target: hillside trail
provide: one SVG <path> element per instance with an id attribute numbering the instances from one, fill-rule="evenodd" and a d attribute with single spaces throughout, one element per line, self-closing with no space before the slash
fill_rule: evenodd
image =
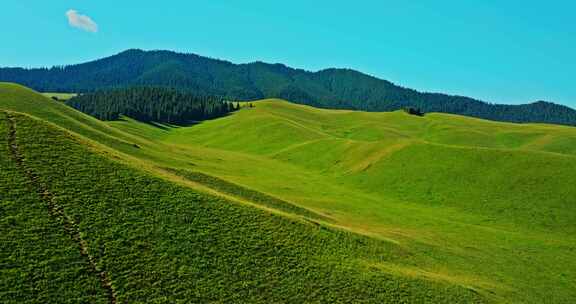
<path id="1" fill-rule="evenodd" d="M 97 274 L 102 286 L 106 291 L 110 303 L 114 304 L 118 303 L 116 293 L 112 286 L 110 278 L 107 272 L 97 266 L 96 258 L 89 254 L 87 242 L 82 238 L 77 224 L 70 217 L 66 216 L 63 207 L 57 204 L 54 194 L 40 181 L 39 176 L 26 166 L 25 161 L 16 137 L 16 122 L 14 116 L 6 112 L 6 118 L 9 126 L 8 143 L 10 152 L 13 159 L 16 163 L 18 167 L 30 181 L 32 186 L 46 204 L 48 208 L 50 215 L 56 219 L 56 221 L 62 223 L 64 229 L 69 236 L 76 242 L 79 247 L 80 253 L 88 262 L 92 271 Z"/>

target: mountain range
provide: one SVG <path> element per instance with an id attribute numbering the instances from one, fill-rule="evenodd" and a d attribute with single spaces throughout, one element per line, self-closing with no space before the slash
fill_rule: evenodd
<path id="1" fill-rule="evenodd" d="M 520 105 L 493 104 L 468 97 L 434 93 L 419 92 L 354 70 L 332 68 L 313 72 L 288 67 L 282 64 L 271 64 L 260 62 L 241 64 L 189 54 L 160 50 L 148 51 L 131 49 L 112 56 L 90 62 L 66 66 L 57 66 L 50 68 L 0 68 L 0 81 L 15 82 L 25 85 L 39 91 L 84 93 L 97 90 L 122 87 L 147 86 L 170 87 L 193 91 L 200 94 L 214 95 L 235 100 L 252 100 L 266 98 L 281 98 L 297 103 L 323 108 L 344 109 L 379 112 L 396 110 L 410 107 L 419 109 L 424 112 L 438 112 L 464 115 L 492 120 L 523 123 L 549 123 L 571 125 L 576 125 L 576 110 L 566 106 L 544 101 Z"/>

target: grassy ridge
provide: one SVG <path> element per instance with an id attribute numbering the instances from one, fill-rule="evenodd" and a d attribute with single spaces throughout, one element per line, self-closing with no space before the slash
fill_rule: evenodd
<path id="1" fill-rule="evenodd" d="M 46 184 L 66 213 L 76 221 L 89 246 L 89 251 L 109 273 L 120 302 L 127 301 L 132 302 L 228 302 L 239 301 L 256 303 L 285 302 L 343 302 L 358 301 L 380 303 L 417 302 L 431 302 L 469 303 L 482 301 L 475 292 L 461 287 L 392 275 L 380 269 L 366 266 L 402 258 L 402 253 L 394 245 L 349 233 L 326 229 L 301 222 L 295 222 L 251 208 L 237 205 L 175 185 L 108 160 L 103 156 L 92 153 L 74 141 L 70 136 L 43 123 L 23 116 L 16 116 L 17 138 L 28 166 L 37 173 L 42 183 Z"/>
<path id="2" fill-rule="evenodd" d="M 57 102 L 25 87 L 16 84 L 6 83 L 0 83 L 0 95 L 3 109 L 29 114 L 75 132 L 95 141 L 123 150 L 129 148 L 133 144 L 123 134 L 107 126 L 103 123 L 92 117 L 84 115 L 60 102 Z"/>
<path id="3" fill-rule="evenodd" d="M 573 155 L 576 151 L 576 130 L 572 127 L 549 125 L 501 123 L 454 115 L 435 113 L 428 114 L 424 117 L 411 116 L 399 111 L 393 112 L 372 113 L 340 110 L 323 110 L 291 104 L 280 100 L 266 100 L 258 102 L 256 109 L 249 109 L 227 118 L 206 123 L 195 128 L 185 128 L 171 134 L 169 139 L 179 142 L 200 143 L 221 148 L 238 149 L 249 152 L 262 152 L 273 151 L 291 145 L 325 137 L 350 140 L 362 143 L 389 140 L 408 139 L 450 145 L 553 152 Z M 225 128 L 218 136 L 213 136 L 216 127 Z"/>

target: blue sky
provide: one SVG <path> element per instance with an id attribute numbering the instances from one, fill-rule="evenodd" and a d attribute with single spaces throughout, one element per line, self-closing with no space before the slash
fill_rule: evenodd
<path id="1" fill-rule="evenodd" d="M 0 66 L 47 66 L 77 63 L 110 55 L 128 48 L 165 49 L 190 52 L 240 63 L 253 61 L 280 62 L 295 67 L 313 70 L 331 67 L 349 67 L 416 89 L 465 95 L 500 103 L 523 103 L 543 99 L 576 107 L 576 1 L 459 0 L 356 1 L 294 0 L 289 1 L 249 0 L 141 1 L 125 0 L 72 1 L 60 0 L 2 0 L 0 11 L 3 44 L 0 48 Z M 70 10 L 75 10 L 74 16 L 87 15 L 95 24 L 84 29 L 70 26 L 67 15 Z M 74 19 L 77 25 L 83 19 Z"/>

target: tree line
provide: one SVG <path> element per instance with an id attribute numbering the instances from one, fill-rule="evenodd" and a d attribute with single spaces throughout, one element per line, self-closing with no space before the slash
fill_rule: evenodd
<path id="1" fill-rule="evenodd" d="M 158 122 L 183 125 L 224 116 L 231 112 L 239 109 L 239 105 L 225 100 L 220 97 L 196 94 L 171 88 L 153 87 L 133 87 L 104 90 L 79 95 L 66 102 L 71 107 L 102 120 L 117 120 L 123 115 L 145 122 Z"/>

